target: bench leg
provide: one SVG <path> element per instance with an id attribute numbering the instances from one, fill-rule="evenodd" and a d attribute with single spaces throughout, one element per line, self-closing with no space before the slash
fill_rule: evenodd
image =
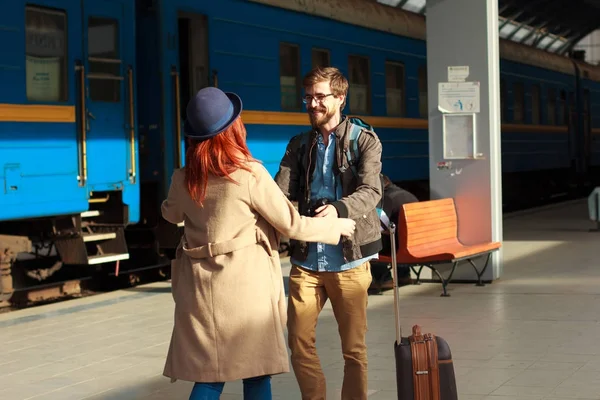
<path id="1" fill-rule="evenodd" d="M 420 285 L 420 275 L 424 267 L 425 266 L 419 266 L 418 273 L 415 269 L 415 266 L 410 266 L 410 267 L 412 271 L 416 276 L 416 281 L 412 284 L 416 285 Z"/>
<path id="2" fill-rule="evenodd" d="M 488 265 L 491 258 L 491 253 L 488 253 L 485 264 L 481 272 L 479 272 L 474 262 L 470 259 L 468 259 L 469 263 L 471 264 L 475 271 L 477 275 L 478 279 L 476 286 L 485 286 L 485 285 L 481 280 L 481 278 L 487 268 Z"/>
<path id="3" fill-rule="evenodd" d="M 444 279 L 438 270 L 434 267 L 432 265 L 428 266 L 439 278 L 441 280 L 443 288 L 443 293 L 439 296 L 444 297 L 450 297 L 450 296 L 449 292 L 448 294 L 446 288 L 450 282 L 452 278 L 454 272 L 459 263 L 458 261 L 454 262 L 451 270 L 449 275 L 447 279 Z"/>

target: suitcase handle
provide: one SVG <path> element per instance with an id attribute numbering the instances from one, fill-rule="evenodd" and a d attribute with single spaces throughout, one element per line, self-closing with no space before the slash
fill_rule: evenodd
<path id="1" fill-rule="evenodd" d="M 402 336 L 402 332 L 400 320 L 399 307 L 398 280 L 396 249 L 395 239 L 396 233 L 396 225 L 391 221 L 389 227 L 390 232 L 391 248 L 392 270 L 393 281 L 394 299 L 394 312 L 395 316 L 396 336 L 396 344 L 400 345 Z"/>

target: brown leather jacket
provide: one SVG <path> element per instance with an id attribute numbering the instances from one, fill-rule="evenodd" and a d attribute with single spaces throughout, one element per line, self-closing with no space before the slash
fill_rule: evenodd
<path id="1" fill-rule="evenodd" d="M 342 239 L 345 259 L 350 262 L 379 252 L 382 247 L 381 242 L 380 223 L 376 208 L 382 196 L 383 192 L 380 176 L 382 166 L 381 162 L 382 146 L 380 140 L 373 131 L 364 128 L 358 140 L 359 157 L 355 159 L 356 164 L 356 176 L 348 164 L 345 153 L 349 147 L 350 122 L 345 116 L 334 132 L 336 140 L 336 160 L 333 173 L 340 177 L 342 188 L 342 198 L 332 203 L 340 217 L 350 218 L 356 221 L 356 231 L 352 237 Z M 315 166 L 317 131 L 313 130 L 294 136 L 289 142 L 275 179 L 280 188 L 290 201 L 297 201 L 299 213 L 303 215 L 309 215 L 311 186 Z M 300 260 L 305 260 L 308 253 L 308 243 L 290 239 L 291 257 Z"/>

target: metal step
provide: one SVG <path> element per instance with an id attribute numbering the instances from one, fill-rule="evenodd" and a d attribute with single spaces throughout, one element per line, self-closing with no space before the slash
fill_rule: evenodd
<path id="1" fill-rule="evenodd" d="M 100 215 L 100 211 L 96 210 L 90 210 L 81 213 L 81 218 L 85 218 L 96 217 Z"/>
<path id="2" fill-rule="evenodd" d="M 104 254 L 91 256 L 88 257 L 88 265 L 95 265 L 110 262 L 129 259 L 129 253 L 123 253 L 119 254 L 115 253 Z"/>
<path id="3" fill-rule="evenodd" d="M 115 239 L 117 236 L 115 232 L 107 232 L 103 233 L 86 233 L 82 234 L 83 241 L 86 242 L 92 242 L 106 240 Z"/>

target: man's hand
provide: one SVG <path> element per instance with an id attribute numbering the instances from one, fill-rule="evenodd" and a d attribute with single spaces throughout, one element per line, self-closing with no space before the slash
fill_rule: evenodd
<path id="1" fill-rule="evenodd" d="M 316 209 L 315 212 L 316 212 L 315 217 L 320 217 L 337 218 L 338 216 L 337 210 L 333 205 L 327 204 Z"/>

